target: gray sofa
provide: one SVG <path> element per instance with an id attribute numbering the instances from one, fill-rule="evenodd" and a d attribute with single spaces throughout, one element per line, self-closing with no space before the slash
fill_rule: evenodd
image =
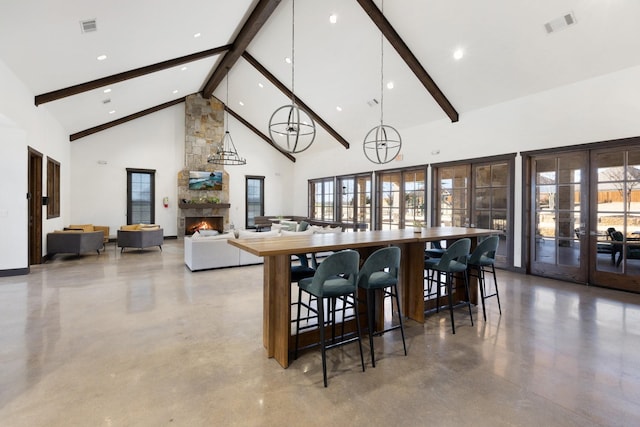
<path id="1" fill-rule="evenodd" d="M 104 233 L 101 231 L 86 232 L 80 231 L 61 231 L 47 234 L 47 252 L 50 258 L 55 254 L 62 253 L 73 253 L 79 255 L 84 252 L 95 251 L 99 254 L 104 245 Z"/>
<path id="2" fill-rule="evenodd" d="M 158 246 L 162 252 L 162 246 L 164 238 L 163 229 L 142 230 L 117 230 L 117 247 L 121 247 L 121 252 L 123 252 L 125 248 L 132 248 L 143 249 L 149 247 Z"/>

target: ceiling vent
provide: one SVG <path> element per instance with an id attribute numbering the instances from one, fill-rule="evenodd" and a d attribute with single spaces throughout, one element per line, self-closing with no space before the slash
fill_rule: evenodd
<path id="1" fill-rule="evenodd" d="M 548 22 L 544 25 L 547 35 L 567 28 L 575 24 L 576 20 L 573 12 L 570 12 L 560 17 Z"/>
<path id="2" fill-rule="evenodd" d="M 111 99 L 109 98 L 107 98 L 102 101 L 103 104 L 107 104 L 111 102 Z"/>
<path id="3" fill-rule="evenodd" d="M 92 19 L 90 20 L 80 21 L 81 28 L 81 32 L 84 33 L 93 32 L 97 31 L 97 24 L 96 19 Z"/>
<path id="4" fill-rule="evenodd" d="M 379 104 L 379 101 L 376 99 L 374 98 L 368 101 L 367 100 L 367 104 L 371 107 L 373 107 Z"/>

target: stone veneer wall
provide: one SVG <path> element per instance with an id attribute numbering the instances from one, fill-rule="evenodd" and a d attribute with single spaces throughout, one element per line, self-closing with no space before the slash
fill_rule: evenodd
<path id="1" fill-rule="evenodd" d="M 185 144 L 184 167 L 178 174 L 178 200 L 201 200 L 213 197 L 219 198 L 220 203 L 229 203 L 229 176 L 222 165 L 215 165 L 207 163 L 208 155 L 216 151 L 222 140 L 224 133 L 224 105 L 214 97 L 205 100 L 198 94 L 187 96 L 185 104 Z M 196 191 L 188 189 L 189 171 L 223 171 L 223 189 L 219 191 L 202 190 Z M 178 208 L 177 223 L 178 236 L 184 236 L 185 217 L 192 217 L 223 216 L 224 229 L 229 229 L 229 208 L 213 208 L 189 209 Z"/>

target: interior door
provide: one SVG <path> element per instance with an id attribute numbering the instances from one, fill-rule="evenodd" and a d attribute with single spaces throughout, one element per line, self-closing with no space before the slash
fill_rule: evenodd
<path id="1" fill-rule="evenodd" d="M 588 278 L 588 236 L 586 223 L 588 203 L 587 181 L 588 171 L 588 151 L 565 153 L 557 153 L 532 157 L 531 168 L 532 207 L 531 212 L 532 236 L 530 249 L 531 257 L 530 269 L 532 274 L 572 281 L 586 283 Z"/>
<path id="2" fill-rule="evenodd" d="M 597 285 L 636 292 L 640 292 L 640 146 L 630 147 L 611 148 L 604 150 L 593 150 L 591 162 L 591 216 L 594 220 L 590 229 L 590 282 Z"/>
<path id="3" fill-rule="evenodd" d="M 42 154 L 30 148 L 28 154 L 28 217 L 29 255 L 29 265 L 41 264 L 42 260 L 42 166 L 43 158 Z"/>

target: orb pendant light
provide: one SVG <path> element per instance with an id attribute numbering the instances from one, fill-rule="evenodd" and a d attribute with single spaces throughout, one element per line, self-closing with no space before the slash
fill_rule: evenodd
<path id="1" fill-rule="evenodd" d="M 315 123 L 309 114 L 300 108 L 295 102 L 294 81 L 295 27 L 295 0 L 292 0 L 292 26 L 291 71 L 292 80 L 291 89 L 291 104 L 283 106 L 274 111 L 269 122 L 269 133 L 271 141 L 283 151 L 290 153 L 298 153 L 304 151 L 310 147 L 315 139 L 316 131 Z"/>
<path id="2" fill-rule="evenodd" d="M 388 163 L 395 159 L 400 152 L 402 145 L 402 140 L 400 134 L 394 127 L 384 124 L 384 89 L 383 85 L 384 79 L 384 60 L 383 35 L 381 30 L 380 35 L 381 56 L 380 89 L 381 93 L 380 104 L 380 124 L 371 129 L 365 136 L 363 144 L 363 151 L 368 160 L 377 164 L 383 164 Z M 382 2 L 382 12 L 384 12 L 384 0 Z"/>

